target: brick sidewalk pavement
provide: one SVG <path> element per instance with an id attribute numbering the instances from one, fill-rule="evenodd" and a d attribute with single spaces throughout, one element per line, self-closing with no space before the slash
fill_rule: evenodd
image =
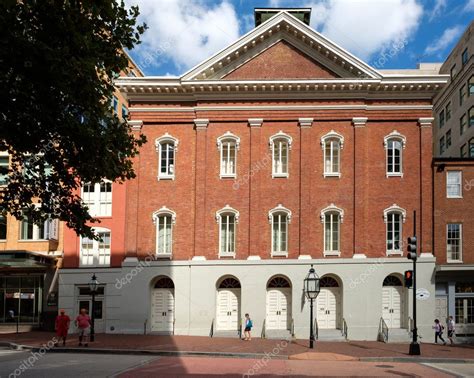
<path id="1" fill-rule="evenodd" d="M 357 358 L 372 357 L 400 358 L 409 357 L 408 352 L 409 345 L 392 343 L 387 344 L 373 341 L 316 342 L 314 351 L 307 348 L 308 340 L 294 340 L 288 343 L 282 340 L 254 339 L 249 342 L 240 340 L 236 338 L 215 338 L 196 336 L 169 336 L 96 334 L 96 342 L 89 344 L 90 348 L 165 351 L 175 351 L 221 353 L 239 353 L 258 354 L 273 353 L 285 358 L 292 355 L 295 359 L 299 355 L 306 352 L 316 353 L 320 357 L 313 355 L 313 359 L 325 360 L 325 356 L 334 355 L 331 359 L 344 358 L 341 356 L 348 356 Z M 421 344 L 422 357 L 429 358 L 474 359 L 474 345 L 456 345 L 452 347 L 432 344 Z M 32 346 L 39 346 L 46 343 L 54 337 L 54 333 L 36 331 L 27 333 L 13 334 L 0 334 L 0 342 L 10 342 Z M 68 347 L 77 347 L 77 335 L 71 334 L 68 340 Z"/>

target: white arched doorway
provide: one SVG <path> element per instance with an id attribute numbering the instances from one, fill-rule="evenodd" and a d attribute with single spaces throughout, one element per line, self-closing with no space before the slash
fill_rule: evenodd
<path id="1" fill-rule="evenodd" d="M 401 278 L 393 274 L 386 277 L 383 282 L 382 295 L 382 316 L 389 329 L 390 328 L 402 328 L 405 314 L 405 292 Z"/>
<path id="2" fill-rule="evenodd" d="M 150 327 L 152 332 L 159 332 L 174 333 L 174 306 L 175 302 L 174 297 L 174 282 L 168 277 L 161 277 L 154 284 L 151 295 L 151 323 Z"/>
<path id="3" fill-rule="evenodd" d="M 267 285 L 266 306 L 266 329 L 271 330 L 287 330 L 290 328 L 291 320 L 291 308 L 292 304 L 291 291 L 291 285 L 288 279 L 280 275 L 269 280 Z"/>
<path id="4" fill-rule="evenodd" d="M 216 311 L 216 331 L 237 331 L 239 322 L 240 310 L 240 306 L 241 286 L 239 281 L 233 277 L 228 277 L 221 279 L 217 286 Z"/>
<path id="5" fill-rule="evenodd" d="M 342 291 L 338 281 L 333 276 L 325 276 L 320 279 L 320 292 L 317 298 L 317 320 L 319 329 L 339 329 L 340 327 L 342 315 Z"/>

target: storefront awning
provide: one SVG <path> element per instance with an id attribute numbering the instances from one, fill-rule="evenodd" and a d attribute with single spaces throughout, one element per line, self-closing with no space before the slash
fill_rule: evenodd
<path id="1" fill-rule="evenodd" d="M 20 251 L 8 251 L 0 253 L 0 271 L 8 270 L 27 269 L 47 269 L 55 266 L 57 257 L 36 252 L 26 251 L 18 250 Z"/>

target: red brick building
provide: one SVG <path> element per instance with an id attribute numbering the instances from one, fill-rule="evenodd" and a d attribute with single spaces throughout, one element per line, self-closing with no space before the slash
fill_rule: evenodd
<path id="1" fill-rule="evenodd" d="M 457 336 L 472 336 L 474 332 L 474 281 L 473 277 L 474 267 L 474 215 L 472 209 L 474 209 L 474 158 L 435 158 L 433 164 L 434 220 L 434 250 L 437 262 L 436 285 L 436 316 L 443 320 L 449 315 L 455 317 Z"/>
<path id="2" fill-rule="evenodd" d="M 113 332 L 173 332 L 177 334 L 208 334 L 238 332 L 244 312 L 252 313 L 256 333 L 263 336 L 289 334 L 302 336 L 308 333 L 309 307 L 302 294 L 303 280 L 312 263 L 322 280 L 315 321 L 320 337 L 363 339 L 376 339 L 381 326 L 388 326 L 391 338 L 408 338 L 411 293 L 402 284 L 403 271 L 410 268 L 402 242 L 413 230 L 413 211 L 417 210 L 417 228 L 420 241 L 419 285 L 433 294 L 420 305 L 422 334 L 430 331 L 434 306 L 434 259 L 432 255 L 432 146 L 432 97 L 446 82 L 446 77 L 421 70 L 382 72 L 372 68 L 286 12 L 280 12 L 217 54 L 179 77 L 122 78 L 118 84 L 129 102 L 130 123 L 149 140 L 133 163 L 138 177 L 126 185 L 125 259 L 120 270 L 98 266 L 97 273 L 105 284 L 106 330 Z M 68 280 L 70 286 L 80 272 Z"/>

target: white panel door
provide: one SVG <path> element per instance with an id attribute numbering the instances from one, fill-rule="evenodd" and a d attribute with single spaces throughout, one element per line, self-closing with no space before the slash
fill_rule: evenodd
<path id="1" fill-rule="evenodd" d="M 154 332 L 173 332 L 174 314 L 174 294 L 172 289 L 154 289 L 152 292 L 152 313 L 151 330 Z"/>
<path id="2" fill-rule="evenodd" d="M 217 299 L 216 330 L 233 330 L 237 331 L 238 326 L 239 306 L 239 299 L 240 289 L 220 289 L 217 293 Z"/>
<path id="3" fill-rule="evenodd" d="M 291 296 L 290 298 L 291 289 L 283 288 L 273 288 L 267 290 L 266 317 L 266 328 L 269 329 L 286 330 L 288 329 L 290 309 L 291 305 Z"/>
<path id="4" fill-rule="evenodd" d="M 399 286 L 384 286 L 382 293 L 382 316 L 384 320 L 389 328 L 401 328 L 402 322 L 404 302 L 403 293 L 403 287 Z"/>
<path id="5" fill-rule="evenodd" d="M 320 292 L 317 298 L 317 315 L 318 327 L 321 329 L 336 329 L 338 324 L 337 323 L 339 307 L 340 307 L 340 288 L 321 288 Z"/>

